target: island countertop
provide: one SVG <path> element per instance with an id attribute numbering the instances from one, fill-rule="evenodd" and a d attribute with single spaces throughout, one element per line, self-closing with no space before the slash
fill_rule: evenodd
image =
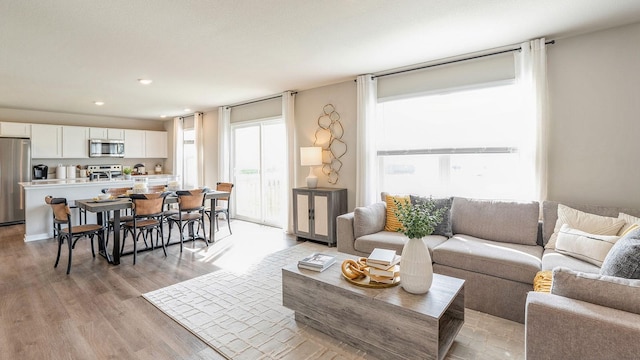
<path id="1" fill-rule="evenodd" d="M 111 179 L 104 179 L 90 180 L 89 178 L 57 179 L 35 180 L 28 182 L 22 182 L 18 183 L 26 190 L 32 188 L 58 187 L 81 186 L 88 186 L 99 185 L 103 187 L 127 187 L 132 186 L 135 181 L 135 179 L 146 178 L 151 186 L 152 185 L 167 184 L 168 182 L 178 180 L 179 176 L 168 174 L 162 174 L 158 175 L 138 175 L 134 176 L 130 179 L 125 179 L 122 177 Z"/>
<path id="2" fill-rule="evenodd" d="M 65 197 L 71 206 L 79 199 L 88 199 L 98 196 L 104 188 L 134 187 L 135 179 L 146 178 L 149 185 L 167 185 L 172 181 L 178 180 L 180 176 L 170 175 L 140 175 L 128 180 L 122 178 L 90 180 L 88 178 L 39 180 L 19 183 L 24 190 L 25 228 L 25 241 L 43 240 L 51 238 L 53 233 L 51 209 L 44 201 L 46 196 Z M 86 215 L 88 222 L 96 222 L 95 214 L 90 213 Z M 77 224 L 77 209 L 72 208 L 74 224 Z"/>

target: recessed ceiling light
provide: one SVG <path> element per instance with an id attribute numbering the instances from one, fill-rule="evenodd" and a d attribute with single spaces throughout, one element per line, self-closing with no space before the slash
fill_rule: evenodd
<path id="1" fill-rule="evenodd" d="M 144 85 L 148 85 L 152 83 L 152 80 L 150 79 L 138 79 L 138 81 L 139 83 Z"/>
<path id="2" fill-rule="evenodd" d="M 94 104 L 98 106 L 101 106 L 105 104 L 103 101 L 94 101 Z"/>
<path id="3" fill-rule="evenodd" d="M 163 118 L 166 118 L 166 115 L 162 115 L 159 117 Z"/>
<path id="4" fill-rule="evenodd" d="M 184 112 L 191 112 L 192 110 L 188 108 L 186 108 L 185 107 Z"/>

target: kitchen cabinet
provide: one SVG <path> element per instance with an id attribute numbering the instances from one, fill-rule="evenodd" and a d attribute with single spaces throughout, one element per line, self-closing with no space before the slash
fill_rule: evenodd
<path id="1" fill-rule="evenodd" d="M 337 216 L 347 213 L 347 189 L 331 188 L 293 188 L 294 232 L 297 237 L 302 238 L 325 242 L 330 246 L 336 246 L 336 230 Z"/>
<path id="2" fill-rule="evenodd" d="M 131 130 L 127 129 L 124 130 L 125 152 L 125 158 L 145 158 L 145 130 Z"/>
<path id="3" fill-rule="evenodd" d="M 37 158 L 41 159 L 50 158 L 62 158 L 62 126 L 54 125 L 32 124 L 31 129 L 31 146 L 32 158 Z"/>
<path id="4" fill-rule="evenodd" d="M 167 143 L 168 145 L 167 136 L 167 132 L 163 131 L 145 131 L 145 158 L 167 158 L 168 154 Z"/>
<path id="5" fill-rule="evenodd" d="M 88 151 L 89 129 L 88 127 L 71 126 L 62 126 L 62 158 L 69 158 L 80 159 L 89 157 Z"/>
<path id="6" fill-rule="evenodd" d="M 89 139 L 100 139 L 119 140 L 123 140 L 125 137 L 123 129 L 103 128 L 95 128 L 93 127 L 89 129 Z"/>
<path id="7" fill-rule="evenodd" d="M 25 123 L 0 122 L 0 136 L 5 137 L 14 137 L 29 138 L 31 135 L 31 124 Z"/>

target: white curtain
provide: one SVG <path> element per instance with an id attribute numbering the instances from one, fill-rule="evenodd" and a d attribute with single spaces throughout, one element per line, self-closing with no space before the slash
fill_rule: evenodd
<path id="1" fill-rule="evenodd" d="M 184 178 L 183 169 L 183 145 L 184 141 L 183 134 L 183 121 L 181 117 L 177 117 L 173 119 L 173 132 L 174 136 L 173 153 L 173 175 L 180 176 L 180 187 L 182 188 Z"/>
<path id="2" fill-rule="evenodd" d="M 196 152 L 196 187 L 200 187 L 204 186 L 204 146 L 203 117 L 203 113 L 194 113 L 194 126 L 195 138 L 194 145 Z"/>
<path id="3" fill-rule="evenodd" d="M 282 115 L 285 125 L 286 136 L 287 142 L 286 146 L 287 152 L 287 164 L 288 174 L 286 174 L 285 197 L 283 204 L 287 204 L 286 218 L 283 222 L 284 226 L 283 227 L 286 233 L 293 233 L 293 212 L 291 194 L 291 189 L 295 186 L 297 174 L 296 173 L 298 167 L 296 165 L 297 161 L 297 157 L 295 133 L 295 94 L 291 91 L 285 91 L 282 95 Z"/>
<path id="4" fill-rule="evenodd" d="M 538 201 L 547 200 L 548 164 L 548 130 L 549 126 L 548 105 L 546 50 L 545 38 L 522 43 L 520 52 L 516 54 L 516 78 L 523 92 L 523 104 L 522 113 L 525 120 L 525 131 L 535 136 L 527 136 L 530 140 L 522 150 L 523 156 L 529 157 L 527 162 L 531 165 L 528 173 L 533 182 L 531 198 Z"/>
<path id="5" fill-rule="evenodd" d="M 230 174 L 230 139 L 231 135 L 230 130 L 230 120 L 231 108 L 227 106 L 220 106 L 218 113 L 218 182 L 231 182 L 232 180 Z"/>
<path id="6" fill-rule="evenodd" d="M 377 163 L 375 145 L 375 123 L 376 117 L 375 112 L 377 104 L 377 81 L 370 75 L 361 75 L 357 77 L 357 126 L 356 173 L 356 195 L 355 206 L 364 206 L 372 204 L 376 202 L 376 195 Z"/>

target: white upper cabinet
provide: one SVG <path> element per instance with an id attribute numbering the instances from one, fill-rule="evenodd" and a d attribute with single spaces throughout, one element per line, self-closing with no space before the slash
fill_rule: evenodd
<path id="1" fill-rule="evenodd" d="M 63 158 L 88 158 L 88 150 L 89 128 L 85 127 L 71 126 L 62 126 L 62 152 Z"/>
<path id="2" fill-rule="evenodd" d="M 115 129 L 109 128 L 108 130 L 107 128 L 107 133 L 108 137 L 107 138 L 111 140 L 124 140 L 125 138 L 125 133 L 124 129 Z"/>
<path id="3" fill-rule="evenodd" d="M 0 122 L 0 136 L 5 137 L 22 137 L 27 138 L 31 136 L 31 124 L 25 123 Z"/>
<path id="4" fill-rule="evenodd" d="M 163 131 L 145 131 L 145 158 L 168 158 L 168 151 L 167 146 L 168 142 L 167 137 L 167 132 Z"/>
<path id="5" fill-rule="evenodd" d="M 124 131 L 125 139 L 124 137 L 125 145 L 125 158 L 145 158 L 145 130 L 128 130 L 124 130 Z"/>
<path id="6" fill-rule="evenodd" d="M 31 146 L 32 158 L 62 158 L 62 126 L 56 125 L 33 124 L 31 128 Z"/>
<path id="7" fill-rule="evenodd" d="M 124 140 L 125 138 L 124 131 L 123 129 L 103 128 L 93 128 L 93 127 L 89 129 L 89 139 L 95 139 Z"/>

